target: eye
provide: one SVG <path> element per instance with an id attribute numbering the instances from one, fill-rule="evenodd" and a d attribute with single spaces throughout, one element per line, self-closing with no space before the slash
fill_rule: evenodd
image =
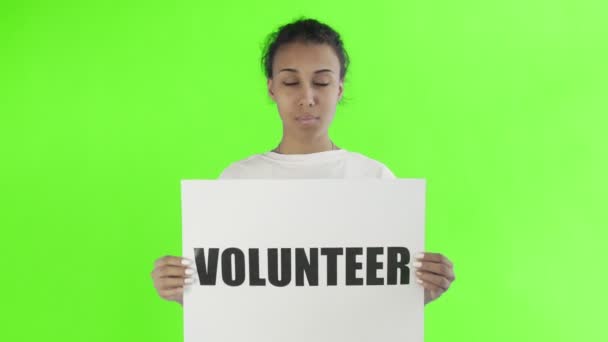
<path id="1" fill-rule="evenodd" d="M 313 83 L 314 85 L 321 86 L 327 86 L 330 84 L 328 83 Z M 289 86 L 297 85 L 299 83 L 295 82 L 297 83 L 284 83 L 284 85 Z"/>

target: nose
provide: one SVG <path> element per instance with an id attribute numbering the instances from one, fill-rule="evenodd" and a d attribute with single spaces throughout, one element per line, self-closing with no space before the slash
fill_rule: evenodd
<path id="1" fill-rule="evenodd" d="M 301 94 L 300 95 L 299 102 L 299 106 L 313 106 L 315 103 L 315 95 L 313 90 L 312 88 L 308 86 L 304 86 Z"/>

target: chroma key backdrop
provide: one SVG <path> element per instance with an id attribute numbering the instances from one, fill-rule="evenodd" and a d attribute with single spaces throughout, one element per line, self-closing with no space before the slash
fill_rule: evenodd
<path id="1" fill-rule="evenodd" d="M 0 5 L 0 189 L 2 341 L 182 341 L 182 307 L 158 297 L 150 277 L 154 261 L 164 255 L 181 255 L 180 179 L 215 179 L 229 163 L 276 148 L 282 134 L 278 111 L 268 95 L 260 61 L 265 37 L 280 26 L 304 15 L 331 25 L 341 34 L 352 62 L 345 81 L 344 101 L 339 104 L 329 133 L 337 146 L 369 156 L 386 164 L 398 177 L 427 179 L 426 251 L 443 253 L 453 262 L 456 279 L 447 293 L 425 307 L 425 341 L 608 341 L 605 325 L 607 216 L 608 2 L 601 0 L 421 1 L 176 1 L 1 1 Z"/>

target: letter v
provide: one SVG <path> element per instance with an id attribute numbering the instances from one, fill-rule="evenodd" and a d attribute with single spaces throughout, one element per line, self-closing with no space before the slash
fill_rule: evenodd
<path id="1" fill-rule="evenodd" d="M 208 264 L 205 258 L 204 248 L 195 248 L 195 262 L 200 282 L 200 285 L 215 285 L 216 283 L 218 263 L 219 248 L 209 248 Z"/>

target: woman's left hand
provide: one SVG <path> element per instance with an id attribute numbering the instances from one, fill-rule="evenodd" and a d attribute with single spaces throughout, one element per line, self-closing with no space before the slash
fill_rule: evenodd
<path id="1" fill-rule="evenodd" d="M 417 282 L 421 284 L 425 289 L 424 302 L 426 304 L 436 299 L 444 293 L 455 279 L 452 262 L 447 258 L 441 254 L 437 253 L 431 253 L 425 252 L 422 257 L 418 256 L 413 264 L 415 268 L 417 277 Z"/>

